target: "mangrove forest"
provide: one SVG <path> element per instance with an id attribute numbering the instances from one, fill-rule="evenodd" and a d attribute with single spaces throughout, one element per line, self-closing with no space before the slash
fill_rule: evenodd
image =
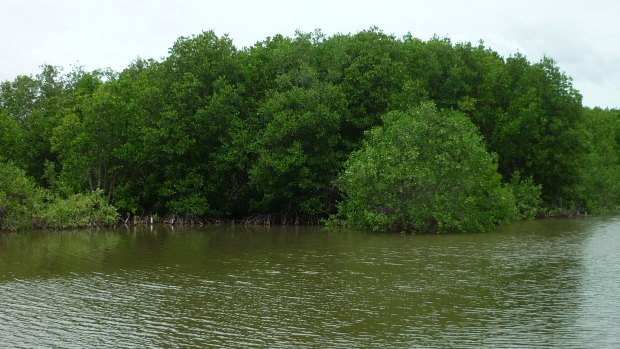
<path id="1" fill-rule="evenodd" d="M 43 65 L 37 76 L 20 76 L 0 84 L 0 229 L 91 227 L 130 222 L 204 223 L 233 221 L 246 224 L 320 224 L 413 233 L 486 231 L 505 221 L 601 213 L 620 206 L 620 110 L 583 107 L 580 94 L 550 56 L 533 63 L 520 53 L 504 57 L 480 42 L 474 45 L 435 36 L 425 41 L 409 35 L 397 37 L 372 28 L 352 34 L 297 33 L 293 38 L 278 35 L 239 49 L 227 35 L 218 36 L 212 31 L 178 39 L 161 60 L 137 58 L 120 72 L 104 69 L 90 71 Z"/>

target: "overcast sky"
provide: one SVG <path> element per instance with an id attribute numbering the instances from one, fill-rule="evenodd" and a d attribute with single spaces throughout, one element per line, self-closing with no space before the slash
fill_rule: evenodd
<path id="1" fill-rule="evenodd" d="M 386 0 L 324 1 L 260 0 L 195 1 L 187 0 L 165 1 L 159 0 L 0 0 L 0 81 L 12 80 L 18 75 L 36 75 L 42 63 L 62 66 L 79 65 L 88 70 L 108 67 L 120 71 L 137 57 L 159 59 L 167 55 L 167 51 L 178 37 L 197 34 L 205 30 L 214 30 L 217 35 L 229 34 L 237 47 L 249 46 L 277 33 L 292 37 L 296 29 L 308 32 L 320 27 L 325 34 L 352 33 L 377 25 L 385 32 L 400 37 L 408 33 L 425 40 L 434 35 L 447 36 L 455 42 L 462 41 L 476 42 L 481 39 L 490 47 L 506 57 L 520 51 L 533 63 L 546 55 L 556 59 L 561 70 L 573 78 L 573 84 L 584 96 L 584 106 L 620 108 L 620 0 L 557 0 L 553 1 L 541 0 L 480 0 L 474 1 L 442 0 L 408 1 Z"/>

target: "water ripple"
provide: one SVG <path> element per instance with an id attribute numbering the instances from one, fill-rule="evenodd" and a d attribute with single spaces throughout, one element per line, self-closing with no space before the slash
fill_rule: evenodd
<path id="1" fill-rule="evenodd" d="M 113 348 L 237 347 L 252 348 L 326 347 L 337 348 L 374 347 L 528 348 L 549 347 L 576 348 L 618 348 L 620 340 L 616 333 L 620 325 L 620 265 L 620 218 L 611 216 L 579 220 L 522 222 L 498 229 L 494 234 L 427 236 L 382 235 L 348 231 L 285 229 L 234 229 L 227 227 L 200 230 L 108 231 L 100 233 L 58 232 L 0 236 L 0 347 Z"/>

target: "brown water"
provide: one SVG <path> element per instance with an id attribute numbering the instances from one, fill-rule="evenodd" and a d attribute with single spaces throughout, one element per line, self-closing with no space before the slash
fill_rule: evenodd
<path id="1" fill-rule="evenodd" d="M 32 232 L 0 235 L 0 347 L 21 348 L 98 348 L 282 347 L 345 348 L 359 347 L 516 348 L 620 348 L 620 215 L 581 219 L 545 220 L 516 223 L 486 234 L 414 236 L 377 234 L 359 231 L 276 227 L 262 229 L 227 226 L 196 229 L 144 228 L 94 231 Z"/>

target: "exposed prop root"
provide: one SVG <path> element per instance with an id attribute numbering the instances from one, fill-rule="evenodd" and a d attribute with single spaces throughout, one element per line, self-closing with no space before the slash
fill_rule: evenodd
<path id="1" fill-rule="evenodd" d="M 168 224 L 173 225 L 218 225 L 225 224 L 223 220 L 212 218 L 200 218 L 190 215 L 185 215 L 179 214 L 169 213 L 161 219 L 160 223 Z"/>
<path id="2" fill-rule="evenodd" d="M 170 225 L 220 225 L 226 222 L 223 220 L 212 218 L 200 218 L 190 215 L 169 213 L 164 216 L 160 218 L 156 218 L 151 215 L 141 216 L 137 216 L 137 215 L 133 217 L 133 225 L 165 224 Z M 127 219 L 120 219 L 125 226 L 130 217 L 128 215 Z"/>
<path id="3" fill-rule="evenodd" d="M 546 218 L 570 218 L 575 217 L 588 216 L 590 213 L 586 210 L 582 208 L 573 208 L 555 207 L 557 208 L 550 209 L 539 215 L 539 217 Z"/>
<path id="4" fill-rule="evenodd" d="M 263 225 L 267 226 L 272 225 L 321 225 L 319 216 L 315 215 L 305 215 L 301 216 L 295 211 L 282 211 L 284 212 L 269 214 L 260 214 L 251 216 L 246 218 L 241 221 L 241 224 L 248 226 L 252 226 Z"/>

